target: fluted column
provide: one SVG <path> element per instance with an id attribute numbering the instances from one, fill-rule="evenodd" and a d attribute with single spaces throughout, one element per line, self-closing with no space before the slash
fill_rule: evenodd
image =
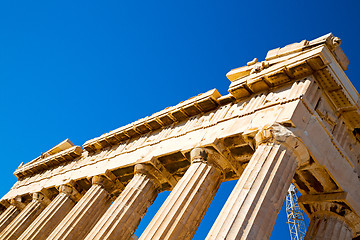
<path id="1" fill-rule="evenodd" d="M 41 213 L 33 222 L 23 233 L 18 239 L 25 240 L 42 240 L 47 238 L 54 229 L 68 213 L 79 199 L 81 196 L 78 191 L 74 187 L 74 183 L 68 183 L 70 184 L 63 185 L 59 187 L 59 193 L 54 199 Z"/>
<path id="2" fill-rule="evenodd" d="M 9 204 L 7 202 L 6 206 L 4 205 L 2 201 L 0 201 L 0 215 L 5 211 Z"/>
<path id="3" fill-rule="evenodd" d="M 21 197 L 16 197 L 18 198 L 11 199 L 10 204 L 6 209 L 0 216 L 0 233 L 6 228 L 17 215 L 18 217 L 18 215 L 23 208 L 25 208 L 25 204 L 21 202 Z"/>
<path id="4" fill-rule="evenodd" d="M 38 192 L 40 193 L 35 193 L 34 192 L 32 201 L 28 204 L 12 222 L 1 232 L 0 237 L 1 240 L 8 240 L 17 239 L 22 233 L 32 222 L 50 202 L 49 198 L 42 193 Z"/>
<path id="5" fill-rule="evenodd" d="M 155 170 L 151 165 L 139 164 L 135 166 L 135 173 L 133 178 L 127 185 L 123 191 L 106 212 L 87 236 L 84 240 L 127 240 L 131 238 L 142 218 L 145 214 L 148 208 L 154 201 L 158 194 L 159 182 L 154 175 Z"/>
<path id="6" fill-rule="evenodd" d="M 305 236 L 305 240 L 351 240 L 353 237 L 353 233 L 351 223 L 352 217 L 349 222 L 346 217 L 347 208 L 338 203 L 320 202 L 311 204 L 310 208 L 313 213 L 311 214 L 310 218 L 311 220 Z"/>
<path id="7" fill-rule="evenodd" d="M 353 235 L 351 229 L 345 221 L 338 216 L 334 216 L 329 214 L 330 215 L 320 215 L 312 217 L 310 224 L 305 237 L 305 240 L 340 240 L 338 239 L 345 240 L 351 240 Z"/>
<path id="8" fill-rule="evenodd" d="M 143 233 L 139 239 L 142 240 L 154 240 L 183 239 L 181 240 L 191 239 L 195 233 L 203 217 L 218 189 L 222 180 L 222 172 L 216 161 L 217 154 L 213 150 L 202 148 L 196 148 L 191 151 L 191 158 L 192 164 L 181 179 L 174 188 L 166 200 Z"/>
<path id="9" fill-rule="evenodd" d="M 49 240 L 68 239 L 72 239 L 76 240 L 84 238 L 99 219 L 105 212 L 111 204 L 112 200 L 109 192 L 113 185 L 106 177 L 102 176 L 95 176 L 92 180 L 93 185 L 84 195 L 52 232 L 47 239 Z"/>
<path id="10" fill-rule="evenodd" d="M 309 156 L 305 146 L 287 129 L 278 125 L 272 127 L 261 131 L 255 136 L 257 148 L 249 163 L 232 192 L 206 238 L 208 240 L 215 240 L 225 239 L 229 240 L 240 239 L 256 240 L 257 239 L 269 239 L 278 214 L 280 210 L 292 179 L 299 164 L 308 160 Z"/>

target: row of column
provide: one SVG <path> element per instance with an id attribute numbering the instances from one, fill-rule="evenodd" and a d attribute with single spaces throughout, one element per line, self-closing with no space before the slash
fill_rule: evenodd
<path id="1" fill-rule="evenodd" d="M 118 188 L 114 180 L 105 176 L 97 176 L 92 178 L 92 186 L 83 196 L 77 191 L 74 182 L 59 187 L 59 193 L 52 201 L 43 193 L 35 193 L 31 202 L 26 206 L 17 199 L 13 199 L 10 206 L 0 215 L 0 240 L 11 239 L 36 240 L 84 239 L 88 240 L 99 239 L 130 239 L 148 208 L 154 201 L 161 185 L 152 166 L 144 164 L 135 165 L 135 175 L 115 200 L 113 194 Z M 269 239 L 274 225 L 292 179 L 298 166 L 309 160 L 309 155 L 304 145 L 288 130 L 281 126 L 274 126 L 258 133 L 255 138 L 257 147 L 255 152 L 207 236 L 206 240 L 233 239 Z M 191 165 L 184 175 L 174 188 L 141 236 L 139 240 L 178 239 L 192 239 L 203 217 L 218 189 L 224 177 L 224 170 L 219 163 L 214 150 L 207 148 L 196 148 L 191 151 Z M 327 214 L 325 210 L 313 215 L 306 239 L 331 239 L 326 237 L 330 230 L 332 235 L 342 236 L 334 239 L 352 239 L 352 232 L 345 220 L 332 214 Z"/>

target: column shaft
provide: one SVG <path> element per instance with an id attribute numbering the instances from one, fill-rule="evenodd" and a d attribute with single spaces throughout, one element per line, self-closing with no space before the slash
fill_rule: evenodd
<path id="1" fill-rule="evenodd" d="M 305 240 L 340 240 L 338 239 L 345 240 L 352 240 L 352 230 L 341 217 L 330 214 L 329 215 L 325 215 L 317 215 L 312 217 L 309 227 L 306 233 Z"/>
<path id="2" fill-rule="evenodd" d="M 71 198 L 69 194 L 65 192 L 60 192 L 56 197 L 42 212 L 36 219 L 23 233 L 20 237 L 20 239 L 25 240 L 42 240 L 47 238 L 54 229 L 62 220 L 72 208 L 76 204 Z"/>
<path id="3" fill-rule="evenodd" d="M 275 143 L 263 143 L 258 147 L 241 177 L 236 185 L 211 229 L 206 239 L 208 240 L 231 239 L 247 239 L 251 240 L 260 239 L 269 239 L 279 211 L 281 207 L 294 174 L 297 167 L 297 163 L 295 155 L 279 144 Z"/>
<path id="4" fill-rule="evenodd" d="M 153 202 L 158 194 L 157 190 L 157 186 L 152 179 L 143 174 L 135 174 L 132 180 L 128 184 L 123 191 L 87 236 L 85 240 L 99 240 L 112 239 L 127 240 L 131 238 L 142 218 L 145 214 L 148 208 Z"/>
<path id="5" fill-rule="evenodd" d="M 0 216 L 0 232 L 2 232 L 5 228 L 20 212 L 20 211 L 16 206 L 12 205 L 10 205 Z"/>
<path id="6" fill-rule="evenodd" d="M 111 201 L 109 194 L 102 186 L 97 184 L 93 184 L 92 186 L 80 200 L 71 210 L 52 232 L 47 239 L 49 240 L 66 239 L 73 239 L 75 240 L 84 238 L 89 232 L 94 225 L 105 212 L 110 205 Z"/>
<path id="7" fill-rule="evenodd" d="M 36 193 L 35 195 L 34 193 L 33 199 L 8 226 L 1 232 L 0 237 L 1 240 L 8 240 L 17 239 L 22 233 L 32 222 L 41 212 L 47 205 L 50 201 L 50 200 L 40 193 Z"/>
<path id="8" fill-rule="evenodd" d="M 191 239 L 195 233 L 218 188 L 219 188 L 221 181 L 221 171 L 209 164 L 204 162 L 193 162 L 182 178 L 177 184 L 141 236 L 139 240 L 156 240 L 160 239 L 164 240 L 173 239 Z"/>

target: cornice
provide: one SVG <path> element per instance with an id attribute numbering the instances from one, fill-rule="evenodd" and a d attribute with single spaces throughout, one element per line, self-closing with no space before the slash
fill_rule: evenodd
<path id="1" fill-rule="evenodd" d="M 34 175 L 42 171 L 47 170 L 51 167 L 59 165 L 63 163 L 69 162 L 72 161 L 78 157 L 82 155 L 83 149 L 79 146 L 74 146 L 70 148 L 62 151 L 58 153 L 45 158 L 39 158 L 29 163 L 19 167 L 14 173 L 15 176 L 19 179 L 20 179 Z"/>
<path id="2" fill-rule="evenodd" d="M 226 76 L 232 81 L 228 90 L 233 97 L 239 100 L 244 99 L 261 92 L 268 91 L 285 84 L 296 81 L 306 76 L 313 75 L 321 88 L 323 89 L 329 100 L 333 105 L 338 116 L 342 116 L 349 128 L 353 130 L 360 127 L 360 96 L 349 80 L 344 72 L 348 64 L 348 60 L 340 47 L 340 39 L 329 34 L 309 42 L 305 41 L 269 51 L 265 61 L 261 62 L 255 59 L 243 67 L 231 70 Z"/>
<path id="3" fill-rule="evenodd" d="M 83 144 L 83 148 L 89 152 L 94 152 L 101 149 L 118 144 L 124 141 L 147 133 L 170 125 L 174 123 L 185 121 L 191 117 L 202 113 L 210 111 L 216 108 L 221 104 L 219 100 L 223 99 L 223 101 L 229 100 L 229 96 L 222 98 L 219 92 L 215 89 L 214 89 L 182 102 L 173 107 L 169 107 L 148 117 L 146 117 L 127 125 L 88 141 Z"/>

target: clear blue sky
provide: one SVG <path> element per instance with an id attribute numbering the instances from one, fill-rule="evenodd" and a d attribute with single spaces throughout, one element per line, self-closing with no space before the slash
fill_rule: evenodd
<path id="1" fill-rule="evenodd" d="M 213 88 L 217 88 L 225 96 L 230 82 L 224 75 L 231 69 L 242 66 L 255 57 L 263 61 L 268 50 L 305 39 L 310 40 L 330 32 L 342 39 L 342 47 L 351 62 L 346 73 L 359 91 L 360 61 L 360 8 L 357 0 L 329 1 L 146 1 L 15 1 L 0 2 L 0 72 L 1 92 L 0 97 L 1 117 L 0 121 L 1 175 L 0 195 L 4 195 L 17 180 L 12 174 L 20 163 L 30 161 L 53 146 L 67 138 L 79 145 L 90 139 Z M 223 185 L 194 239 L 203 239 L 234 184 L 231 182 Z M 283 211 L 279 216 L 272 239 L 290 239 Z M 147 215 L 139 228 L 138 236 L 150 217 Z M 161 203 L 166 194 L 161 194 L 158 199 L 157 204 Z M 149 211 L 149 216 L 155 210 L 156 203 Z"/>

